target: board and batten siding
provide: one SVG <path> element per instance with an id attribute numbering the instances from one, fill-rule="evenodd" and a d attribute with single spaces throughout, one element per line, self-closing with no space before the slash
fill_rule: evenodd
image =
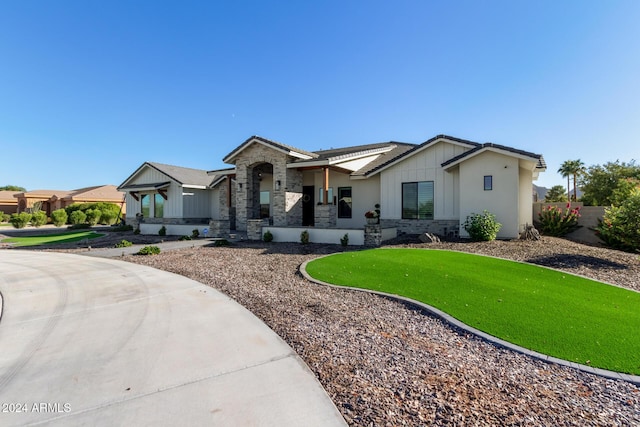
<path id="1" fill-rule="evenodd" d="M 381 172 L 380 183 L 382 217 L 389 219 L 402 219 L 402 183 L 424 181 L 434 181 L 434 220 L 441 220 L 458 219 L 459 207 L 459 180 L 457 171 L 446 172 L 441 166 L 443 162 L 465 152 L 468 148 L 445 142 L 439 142 Z"/>
<path id="2" fill-rule="evenodd" d="M 184 188 L 182 196 L 183 200 L 183 207 L 184 211 L 182 216 L 185 218 L 211 218 L 211 203 L 210 199 L 211 195 L 211 191 L 198 189 Z"/>
<path id="3" fill-rule="evenodd" d="M 129 184 L 150 184 L 171 181 L 170 187 L 167 190 L 167 199 L 164 203 L 164 218 L 181 218 L 183 206 L 182 195 L 182 187 L 173 181 L 166 175 L 150 167 L 146 167 L 137 174 Z M 127 205 L 134 208 L 127 210 L 127 217 L 135 217 L 137 213 L 141 213 L 141 204 L 140 200 L 136 201 L 127 191 L 126 199 Z M 154 192 L 150 192 L 144 191 L 139 194 L 150 194 L 153 199 Z M 151 209 L 150 216 L 153 217 L 153 203 L 151 203 Z"/>

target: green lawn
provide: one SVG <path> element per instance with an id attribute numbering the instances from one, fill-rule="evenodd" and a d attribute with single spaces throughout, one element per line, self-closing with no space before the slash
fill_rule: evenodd
<path id="1" fill-rule="evenodd" d="M 502 339 L 529 349 L 566 360 L 610 370 L 638 375 L 640 371 L 640 293 L 635 292 L 538 266 L 499 259 L 451 251 L 411 249 L 376 249 L 336 254 L 309 262 L 306 269 L 312 277 L 333 284 L 369 289 L 405 296 L 425 303 L 446 312 L 464 323 Z"/>
<path id="2" fill-rule="evenodd" d="M 87 239 L 94 239 L 102 236 L 105 234 L 98 233 L 91 231 L 80 231 L 78 232 L 69 232 L 43 235 L 18 237 L 3 239 L 1 243 L 15 243 L 16 246 L 30 246 L 54 244 L 75 242 Z"/>

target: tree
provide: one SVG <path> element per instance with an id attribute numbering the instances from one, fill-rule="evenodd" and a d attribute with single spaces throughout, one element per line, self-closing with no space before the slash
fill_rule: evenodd
<path id="1" fill-rule="evenodd" d="M 0 187 L 0 191 L 9 191 L 22 192 L 26 192 L 27 190 L 23 187 L 11 185 L 5 185 L 7 186 Z"/>
<path id="2" fill-rule="evenodd" d="M 580 185 L 583 192 L 582 200 L 585 205 L 598 206 L 604 206 L 619 205 L 630 196 L 632 190 L 640 185 L 640 165 L 636 165 L 634 160 L 628 163 L 617 161 L 609 162 L 602 165 L 598 165 L 590 166 L 584 175 L 582 175 Z"/>
<path id="3" fill-rule="evenodd" d="M 556 202 L 561 202 L 566 200 L 565 191 L 564 187 L 561 185 L 557 185 L 550 188 L 547 192 L 545 196 L 545 202 L 549 203 Z"/>
<path id="4" fill-rule="evenodd" d="M 619 249 L 631 252 L 636 252 L 640 251 L 640 189 L 634 188 L 630 193 L 627 199 L 623 201 L 620 206 L 613 206 L 606 208 L 603 220 L 600 221 L 596 229 L 596 233 L 608 246 Z"/>
<path id="5" fill-rule="evenodd" d="M 562 163 L 558 171 L 562 176 L 567 178 L 567 200 L 570 201 L 569 195 L 570 193 L 570 177 L 573 177 L 573 198 L 575 202 L 577 199 L 577 182 L 578 176 L 583 174 L 585 171 L 585 166 L 583 162 L 579 159 L 575 160 L 568 160 Z"/>

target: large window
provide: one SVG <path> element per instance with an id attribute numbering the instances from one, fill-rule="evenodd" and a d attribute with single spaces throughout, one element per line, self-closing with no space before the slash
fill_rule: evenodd
<path id="1" fill-rule="evenodd" d="M 338 218 L 352 218 L 352 187 L 338 187 Z"/>
<path id="2" fill-rule="evenodd" d="M 149 218 L 150 210 L 150 198 L 149 194 L 143 194 L 140 196 L 141 204 L 141 213 L 143 217 L 148 218 Z"/>
<path id="3" fill-rule="evenodd" d="M 402 183 L 402 219 L 433 219 L 434 213 L 434 188 L 433 181 L 425 181 L 421 182 Z"/>
<path id="4" fill-rule="evenodd" d="M 154 196 L 154 217 L 159 218 L 163 218 L 164 216 L 164 199 L 161 194 L 156 193 Z"/>

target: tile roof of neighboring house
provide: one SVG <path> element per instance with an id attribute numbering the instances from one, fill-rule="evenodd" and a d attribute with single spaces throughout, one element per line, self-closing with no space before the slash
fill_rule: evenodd
<path id="1" fill-rule="evenodd" d="M 40 189 L 38 190 L 32 190 L 30 191 L 17 193 L 16 197 L 35 198 L 49 198 L 54 196 L 61 197 L 68 195 L 71 192 L 67 190 L 46 190 Z"/>
<path id="2" fill-rule="evenodd" d="M 3 190 L 0 190 L 0 202 L 18 203 L 17 202 L 17 200 L 14 196 L 21 193 L 20 192 Z"/>
<path id="3" fill-rule="evenodd" d="M 102 185 L 100 186 L 96 186 L 73 190 L 65 196 L 59 198 L 75 201 L 81 201 L 88 200 L 86 201 L 98 200 L 111 201 L 109 200 L 120 201 L 124 198 L 124 192 L 118 191 L 116 185 Z"/>
<path id="4" fill-rule="evenodd" d="M 318 154 L 299 149 L 295 147 L 284 144 L 258 136 L 254 135 L 246 140 L 238 147 L 226 156 L 225 156 L 223 160 L 225 163 L 229 163 L 234 157 L 246 148 L 256 141 L 258 141 L 272 147 L 282 151 L 299 154 L 305 157 L 316 158 Z"/>

